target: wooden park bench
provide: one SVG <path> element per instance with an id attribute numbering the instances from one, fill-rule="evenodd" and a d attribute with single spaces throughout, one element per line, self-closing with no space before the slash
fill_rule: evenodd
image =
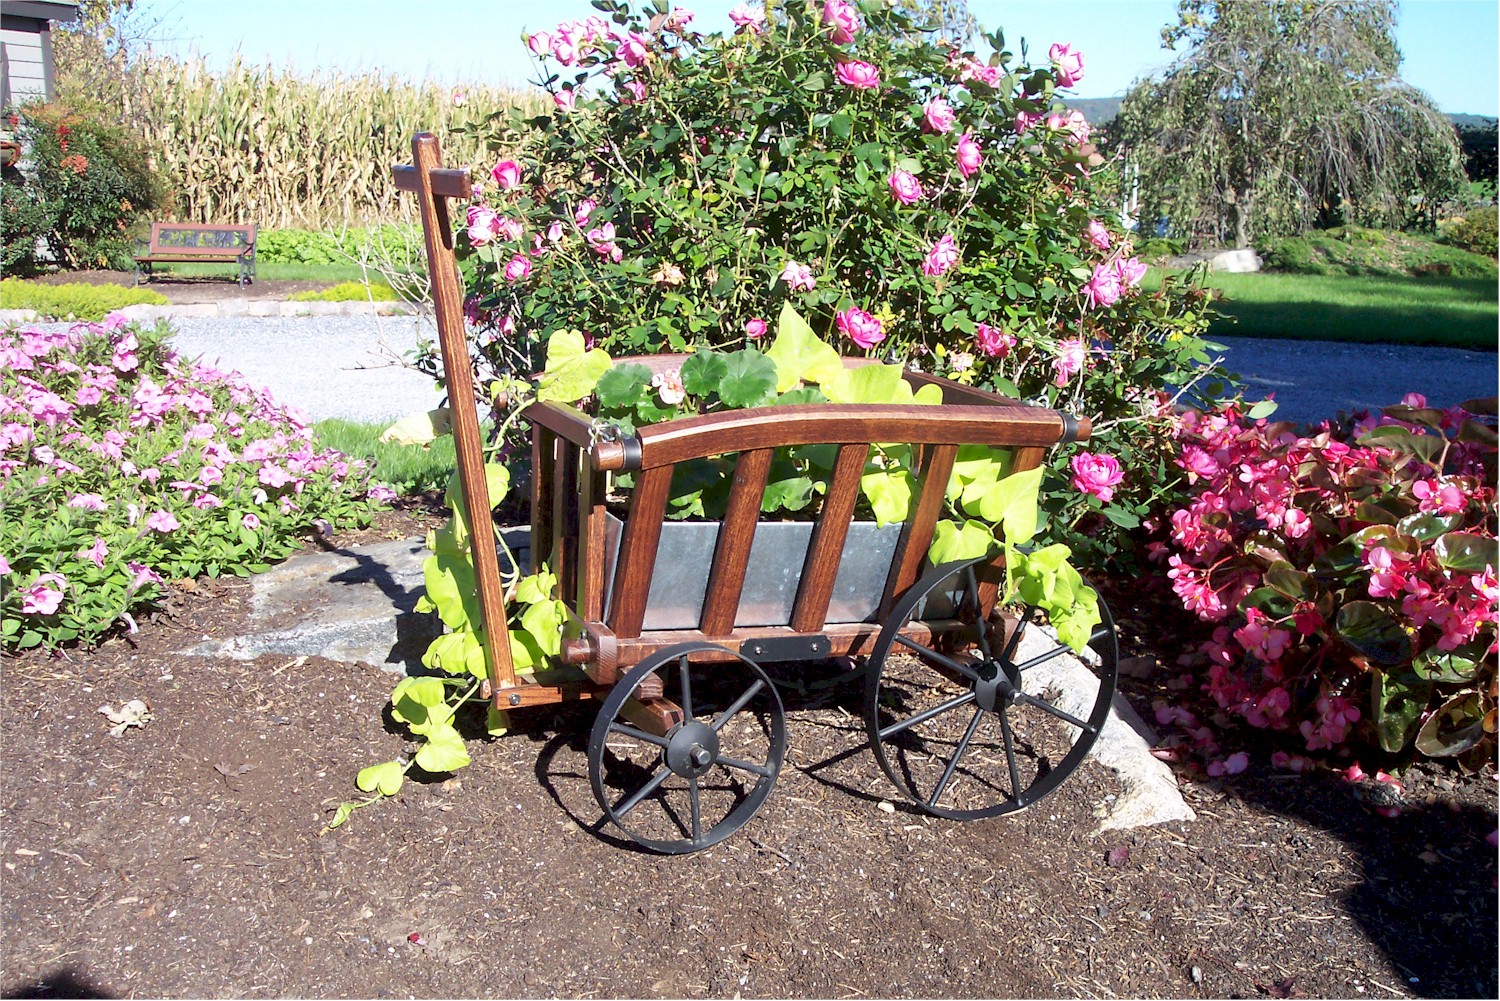
<path id="1" fill-rule="evenodd" d="M 142 272 L 150 279 L 154 263 L 218 263 L 238 265 L 238 281 L 241 286 L 251 285 L 255 276 L 256 225 L 211 225 L 153 222 L 149 244 L 140 245 L 145 251 L 134 256 L 136 267 L 135 283 L 140 284 Z"/>

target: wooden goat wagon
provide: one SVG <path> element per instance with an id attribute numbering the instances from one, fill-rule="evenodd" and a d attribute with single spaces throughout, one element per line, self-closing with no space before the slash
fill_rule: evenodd
<path id="1" fill-rule="evenodd" d="M 1107 718 L 1115 683 L 1116 637 L 1107 608 L 1084 656 L 1092 678 L 1076 715 L 1022 684 L 1024 673 L 1069 652 L 1052 638 L 1021 657 L 1034 609 L 1002 607 L 1003 563 L 995 556 L 928 568 L 926 557 L 959 447 L 974 443 L 1011 450 L 1013 472 L 1037 467 L 1049 445 L 1087 437 L 1088 422 L 912 371 L 908 382 L 941 386 L 942 406 L 812 404 L 734 411 L 662 422 L 622 438 L 575 407 L 535 402 L 524 413 L 532 428 L 531 555 L 554 569 L 571 618 L 556 667 L 517 675 L 506 638 L 506 607 L 492 523 L 470 526 L 479 600 L 492 669 L 485 696 L 504 710 L 583 699 L 602 701 L 587 749 L 591 785 L 605 815 L 640 845 L 666 853 L 692 852 L 716 844 L 743 826 L 763 805 L 785 760 L 786 728 L 781 696 L 765 668 L 851 657 L 865 683 L 864 714 L 871 748 L 890 781 L 925 811 L 955 820 L 989 817 L 1025 808 L 1056 787 L 1080 764 Z M 490 512 L 448 201 L 473 196 L 467 171 L 441 168 L 437 139 L 425 132 L 413 140 L 414 165 L 395 168 L 396 183 L 419 197 L 461 482 L 468 512 Z M 761 501 L 775 449 L 816 444 L 831 446 L 837 458 L 815 523 L 760 522 Z M 907 522 L 884 529 L 852 520 L 871 443 L 909 443 L 919 457 L 919 483 Z M 672 474 L 679 464 L 711 456 L 734 456 L 733 483 L 723 522 L 708 525 L 665 521 Z M 610 475 L 634 473 L 627 516 L 618 520 L 605 506 Z"/>

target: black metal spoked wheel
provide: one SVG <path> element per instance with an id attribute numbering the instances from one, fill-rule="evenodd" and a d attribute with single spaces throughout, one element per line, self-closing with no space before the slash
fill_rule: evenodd
<path id="1" fill-rule="evenodd" d="M 769 678 L 756 663 L 712 643 L 685 643 L 660 651 L 628 672 L 607 694 L 592 730 L 588 751 L 590 779 L 596 799 L 610 821 L 638 844 L 661 853 L 680 854 L 702 850 L 724 840 L 745 825 L 764 804 L 780 771 L 786 750 L 786 726 L 781 700 Z M 682 713 L 662 726 L 661 713 L 643 712 L 643 699 L 657 691 Z"/>
<path id="2" fill-rule="evenodd" d="M 981 601 L 1003 589 L 1003 565 L 987 557 L 935 567 L 897 601 L 870 654 L 866 677 L 866 725 L 873 750 L 884 771 L 901 792 L 932 815 L 965 820 L 997 816 L 1026 808 L 1053 790 L 1081 764 L 1108 718 L 1116 682 L 1117 642 L 1111 613 L 1100 598 L 1100 617 L 1087 649 L 1074 662 L 1071 650 L 1034 622 L 1035 608 L 995 609 L 981 621 Z"/>

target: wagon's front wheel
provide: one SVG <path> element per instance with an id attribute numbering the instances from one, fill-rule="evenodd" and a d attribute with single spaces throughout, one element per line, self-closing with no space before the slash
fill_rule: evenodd
<path id="1" fill-rule="evenodd" d="M 1035 608 L 994 609 L 995 595 L 1003 590 L 1003 565 L 989 557 L 947 564 L 932 570 L 897 601 L 870 654 L 866 679 L 866 725 L 873 749 L 884 771 L 903 793 L 929 813 L 958 820 L 991 817 L 1023 809 L 1048 794 L 1080 766 L 1108 718 L 1116 682 L 1117 641 L 1112 616 L 1101 598 L 1098 603 L 1101 621 L 1094 629 L 1087 648 L 1078 656 L 1038 622 Z"/>
<path id="2" fill-rule="evenodd" d="M 781 701 L 769 678 L 756 663 L 712 643 L 686 643 L 666 649 L 637 665 L 612 688 L 602 704 L 591 734 L 588 752 L 590 779 L 595 797 L 608 818 L 632 840 L 655 851 L 676 855 L 701 850 L 723 841 L 746 824 L 763 805 L 779 773 L 786 749 L 785 719 Z"/>

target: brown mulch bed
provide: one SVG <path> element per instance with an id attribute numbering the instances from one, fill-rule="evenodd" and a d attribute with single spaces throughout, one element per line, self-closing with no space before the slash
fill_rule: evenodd
<path id="1" fill-rule="evenodd" d="M 1408 808 L 1393 820 L 1374 815 L 1341 780 L 1273 773 L 1260 753 L 1250 771 L 1225 782 L 1182 777 L 1198 821 L 1099 835 L 1093 808 L 1119 789 L 1114 775 L 1089 761 L 1051 797 L 1016 817 L 962 824 L 880 807 L 891 790 L 866 749 L 857 691 L 790 703 L 790 758 L 764 811 L 739 835 L 701 854 L 667 859 L 633 850 L 602 827 L 587 781 L 588 706 L 517 714 L 511 735 L 473 747 L 474 764 L 447 781 L 409 782 L 397 800 L 357 813 L 344 829 L 317 836 L 359 769 L 410 748 L 384 712 L 394 676 L 369 665 L 269 657 L 247 662 L 189 657 L 178 652 L 207 636 L 236 635 L 247 619 L 250 583 L 233 578 L 175 590 L 166 613 L 93 652 L 11 657 L 4 666 L 0 763 L 0 994 L 9 997 L 533 996 L 796 997 L 1494 997 L 1496 993 L 1496 853 L 1484 840 L 1496 826 L 1495 769 L 1474 777 L 1427 765 L 1407 772 Z M 329 541 L 333 545 L 420 535 L 433 520 L 421 507 Z M 116 739 L 98 707 L 147 699 L 156 719 Z M 1159 624 L 1137 611 L 1134 632 L 1161 635 Z M 1150 710 L 1145 683 L 1134 682 L 1138 708 Z"/>
<path id="2" fill-rule="evenodd" d="M 142 280 L 140 287 L 161 294 L 174 304 L 205 303 L 244 298 L 271 300 L 284 300 L 295 293 L 326 289 L 337 283 L 322 281 L 281 280 L 257 280 L 247 287 L 241 287 L 235 279 L 235 269 L 225 266 L 223 276 L 179 276 L 159 274 Z M 126 271 L 91 270 L 61 272 L 40 276 L 34 280 L 47 284 L 81 283 L 95 285 L 110 284 L 131 287 L 136 283 L 134 273 Z"/>

